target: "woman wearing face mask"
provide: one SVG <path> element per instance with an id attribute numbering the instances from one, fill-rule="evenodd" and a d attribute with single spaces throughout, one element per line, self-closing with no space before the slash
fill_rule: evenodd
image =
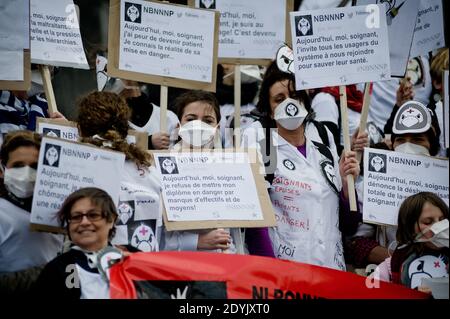
<path id="1" fill-rule="evenodd" d="M 260 122 L 256 122 L 253 132 L 244 132 L 243 146 L 260 145 L 254 141 L 261 142 L 263 153 L 270 149 L 268 161 L 264 160 L 266 164 L 266 178 L 270 184 L 269 193 L 275 211 L 277 226 L 269 230 L 275 255 L 279 258 L 286 259 L 338 269 L 345 270 L 340 227 L 345 226 L 339 217 L 360 219 L 360 214 L 349 214 L 346 175 L 352 175 L 356 177 L 359 173 L 359 167 L 354 152 L 345 153 L 339 161 L 332 135 L 324 126 L 312 121 L 313 113 L 309 111 L 310 103 L 306 92 L 294 90 L 295 83 L 293 74 L 281 71 L 275 60 L 268 68 L 264 77 L 257 106 L 260 113 L 264 115 Z M 274 129 L 268 130 L 261 127 Z M 342 214 L 338 214 L 341 208 Z"/>
<path id="2" fill-rule="evenodd" d="M 126 140 L 128 133 L 128 123 L 130 111 L 124 99 L 114 93 L 108 92 L 93 92 L 82 98 L 78 105 L 78 125 L 81 141 L 95 145 L 99 147 L 121 152 L 125 154 L 126 158 L 123 173 L 121 177 L 121 187 L 119 197 L 117 235 L 113 240 L 113 244 L 131 245 L 130 249 L 135 249 L 148 252 L 158 250 L 159 226 L 158 222 L 161 210 L 159 197 L 161 188 L 159 179 L 150 154 L 133 144 L 129 144 Z"/>
<path id="3" fill-rule="evenodd" d="M 220 140 L 218 134 L 218 124 L 220 120 L 220 112 L 218 102 L 212 93 L 201 91 L 189 91 L 179 96 L 175 101 L 176 110 L 181 124 L 178 133 L 181 139 L 179 143 L 175 145 L 174 149 L 179 150 L 201 149 L 206 150 L 216 148 L 221 148 Z M 223 229 L 217 229 L 206 231 L 200 231 L 166 232 L 164 249 L 169 250 L 210 250 L 243 253 L 243 245 L 239 228 L 227 230 Z M 246 229 L 245 241 L 250 254 L 274 257 L 273 253 L 267 233 L 267 229 L 263 228 Z"/>
<path id="4" fill-rule="evenodd" d="M 62 248 L 62 236 L 30 231 L 30 214 L 41 139 L 38 134 L 27 131 L 15 131 L 7 135 L 1 148 L 0 193 L 0 292 L 17 293 L 24 293 L 36 278 L 43 266 L 54 257 Z"/>
<path id="5" fill-rule="evenodd" d="M 379 274 L 381 280 L 401 284 L 413 289 L 418 289 L 425 292 L 430 292 L 429 287 L 423 286 L 421 282 L 423 278 L 433 278 L 448 277 L 449 237 L 449 222 L 448 217 L 449 209 L 445 202 L 435 194 L 427 192 L 422 192 L 406 198 L 400 207 L 398 218 L 398 226 L 396 236 L 398 245 L 391 258 L 386 259 L 378 268 Z"/>
<path id="6" fill-rule="evenodd" d="M 121 259 L 120 251 L 112 247 L 110 243 L 116 231 L 115 224 L 118 214 L 112 198 L 103 190 L 96 188 L 81 188 L 67 197 L 58 213 L 58 217 L 61 226 L 65 228 L 72 244 L 70 250 L 52 260 L 44 268 L 33 289 L 37 298 L 54 298 L 67 300 L 82 299 L 109 299 L 109 285 L 102 268 L 104 264 L 100 260 L 109 258 L 107 256 L 100 258 L 106 252 L 110 253 L 110 257 Z"/>

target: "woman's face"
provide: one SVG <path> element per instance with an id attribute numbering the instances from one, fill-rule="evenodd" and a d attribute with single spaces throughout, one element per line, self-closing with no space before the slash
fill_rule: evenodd
<path id="1" fill-rule="evenodd" d="M 36 147 L 32 146 L 22 146 L 9 153 L 8 161 L 6 164 L 6 168 L 18 168 L 26 166 L 29 166 L 36 169 L 38 161 L 39 151 Z"/>
<path id="2" fill-rule="evenodd" d="M 108 222 L 100 208 L 96 206 L 92 203 L 90 198 L 82 198 L 75 202 L 72 207 L 70 212 L 69 231 L 70 236 L 73 243 L 83 249 L 90 251 L 97 251 L 107 246 L 108 242 L 109 232 L 113 227 L 114 221 Z"/>
<path id="3" fill-rule="evenodd" d="M 415 226 L 415 231 L 416 235 L 420 233 L 433 225 L 433 224 L 442 220 L 445 218 L 443 212 L 439 208 L 428 202 L 426 202 L 423 207 L 421 214 Z M 420 238 L 426 239 L 430 239 L 433 235 L 432 231 L 428 231 Z M 426 245 L 431 248 L 438 249 L 432 243 L 427 242 Z"/>
<path id="4" fill-rule="evenodd" d="M 214 127 L 217 126 L 218 122 L 213 106 L 208 103 L 201 101 L 196 101 L 189 104 L 185 106 L 182 117 L 180 121 L 181 126 L 191 121 L 195 120 L 199 120 Z"/>
<path id="5" fill-rule="evenodd" d="M 429 150 L 430 150 L 431 146 L 428 138 L 425 132 L 420 134 L 409 134 L 399 135 L 395 138 L 393 146 L 394 149 L 398 146 L 407 142 L 418 145 L 423 146 Z"/>
<path id="6" fill-rule="evenodd" d="M 290 81 L 287 79 L 282 81 L 276 82 L 270 87 L 269 92 L 269 102 L 271 109 L 271 117 L 273 118 L 274 111 L 277 106 L 286 99 L 290 97 L 289 91 L 290 91 L 288 86 Z"/>

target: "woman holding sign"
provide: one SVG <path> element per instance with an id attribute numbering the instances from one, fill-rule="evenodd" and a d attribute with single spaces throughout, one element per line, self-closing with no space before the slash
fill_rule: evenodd
<path id="1" fill-rule="evenodd" d="M 313 121 L 313 112 L 310 112 L 310 101 L 305 91 L 295 91 L 294 75 L 289 70 L 282 59 L 279 64 L 275 61 L 269 66 L 264 77 L 257 106 L 259 112 L 263 115 L 261 120 L 255 123 L 253 131 L 266 132 L 262 136 L 258 133 L 256 139 L 269 151 L 269 164 L 277 163 L 266 168 L 266 178 L 270 184 L 269 192 L 276 216 L 277 226 L 269 231 L 275 255 L 279 258 L 286 259 L 338 269 L 345 270 L 345 266 L 341 236 L 342 218 L 349 219 L 354 218 L 355 228 L 360 214 L 349 213 L 346 176 L 352 174 L 355 178 L 359 173 L 359 166 L 354 152 L 345 153 L 339 161 L 331 133 L 320 123 Z M 249 142 L 251 131 L 244 133 L 244 143 Z"/>
<path id="2" fill-rule="evenodd" d="M 152 161 L 151 155 L 133 144 L 129 144 L 126 140 L 128 133 L 128 123 L 130 115 L 130 111 L 124 99 L 116 94 L 108 92 L 93 92 L 82 99 L 79 104 L 78 126 L 82 142 L 86 142 L 101 147 L 121 152 L 127 155 L 123 175 L 121 179 L 121 189 L 119 199 L 117 227 L 117 234 L 112 243 L 120 245 L 130 245 L 135 249 L 148 252 L 158 250 L 157 233 L 160 210 L 159 196 L 160 192 L 160 183 L 156 173 L 155 167 L 151 165 Z"/>
<path id="3" fill-rule="evenodd" d="M 218 102 L 216 98 L 212 93 L 201 91 L 189 91 L 179 96 L 175 102 L 176 112 L 181 124 L 178 133 L 180 137 L 180 142 L 173 147 L 179 150 L 200 149 L 207 150 L 215 148 L 221 148 L 220 140 L 218 134 L 218 126 L 221 116 Z M 213 250 L 233 252 L 243 252 L 243 248 L 244 244 L 241 239 L 241 233 L 239 228 L 229 230 L 221 229 L 216 229 L 205 231 L 180 231 L 166 232 L 164 238 L 165 250 Z M 250 228 L 246 230 L 245 241 L 250 254 L 273 257 L 274 256 L 267 232 L 267 228 Z"/>

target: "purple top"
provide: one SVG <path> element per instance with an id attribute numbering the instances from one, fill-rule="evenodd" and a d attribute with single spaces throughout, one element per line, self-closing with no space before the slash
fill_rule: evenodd
<path id="1" fill-rule="evenodd" d="M 245 242 L 247 243 L 247 247 L 250 255 L 254 255 L 270 257 L 275 257 L 273 249 L 270 238 L 268 232 L 268 227 L 262 228 L 247 228 L 245 235 Z"/>
<path id="2" fill-rule="evenodd" d="M 306 158 L 306 142 L 305 144 L 297 147 L 298 151 Z"/>

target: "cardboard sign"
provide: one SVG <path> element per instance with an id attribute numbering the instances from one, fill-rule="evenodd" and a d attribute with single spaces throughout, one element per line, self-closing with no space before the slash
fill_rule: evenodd
<path id="1" fill-rule="evenodd" d="M 277 49 L 284 43 L 290 43 L 288 12 L 293 10 L 293 0 L 276 1 L 268 0 L 252 0 L 243 2 L 239 0 L 219 0 L 213 1 L 195 0 L 190 0 L 189 4 L 198 8 L 211 9 L 220 11 L 219 46 L 218 56 L 221 63 L 253 64 L 261 64 L 265 62 L 264 60 L 272 60 L 275 56 Z"/>
<path id="2" fill-rule="evenodd" d="M 443 78 L 442 82 L 443 86 L 443 115 L 444 113 L 443 120 L 444 126 L 443 130 L 444 130 L 443 134 L 444 134 L 445 147 L 448 148 L 450 147 L 449 127 L 450 123 L 449 104 L 449 70 L 445 70 L 443 73 Z"/>
<path id="3" fill-rule="evenodd" d="M 157 152 L 153 153 L 162 184 L 162 192 L 165 209 L 164 217 L 167 230 L 200 229 L 218 227 L 252 227 L 275 226 L 275 220 L 272 208 L 262 176 L 258 174 L 258 164 L 250 162 L 246 153 L 238 153 L 218 151 L 208 152 Z"/>
<path id="4" fill-rule="evenodd" d="M 72 0 L 61 0 L 57 1 L 49 0 L 31 0 L 31 11 L 30 15 L 31 23 L 31 58 L 33 63 L 57 66 L 80 68 L 81 69 L 89 69 L 83 47 L 80 31 L 77 9 Z"/>
<path id="5" fill-rule="evenodd" d="M 294 58 L 296 85 L 296 89 L 300 90 L 330 86 L 387 80 L 390 78 L 390 65 L 386 21 L 383 17 L 381 6 L 374 5 L 332 9 L 294 12 L 290 12 Z"/>
<path id="6" fill-rule="evenodd" d="M 404 77 L 405 74 L 412 42 L 420 1 L 416 0 L 408 0 L 406 1 L 383 1 L 385 14 L 388 26 L 390 59 L 391 71 L 391 76 L 396 77 Z M 355 5 L 364 5 L 380 3 L 382 1 L 374 0 L 357 0 Z"/>
<path id="7" fill-rule="evenodd" d="M 66 121 L 55 119 L 42 118 L 38 118 L 36 126 L 36 132 L 43 135 L 43 136 L 47 136 L 55 138 L 60 138 L 66 140 L 77 142 L 79 137 L 78 130 L 76 122 Z"/>
<path id="8" fill-rule="evenodd" d="M 3 80 L 0 75 L 0 90 L 9 90 L 26 91 L 30 89 L 31 85 L 31 71 L 30 50 L 26 48 L 23 52 L 22 66 L 12 66 L 6 65 L 1 67 L 0 74 L 6 75 L 10 72 L 18 72 L 18 69 L 22 70 L 23 75 L 20 77 L 24 80 Z M 9 57 L 0 58 L 0 62 L 4 61 L 6 63 L 18 63 L 21 58 L 16 55 L 19 53 L 15 53 L 12 61 Z M 3 54 L 3 50 L 1 53 Z"/>
<path id="9" fill-rule="evenodd" d="M 3 0 L 0 6 L 0 90 L 28 90 L 30 86 L 30 68 L 29 51 L 30 45 L 29 34 L 29 0 Z"/>
<path id="10" fill-rule="evenodd" d="M 108 75 L 116 77 L 129 79 L 143 82 L 190 89 L 201 89 L 215 92 L 217 58 L 218 12 L 189 8 L 185 6 L 138 0 L 129 1 L 121 0 L 114 0 L 110 2 Z"/>
<path id="11" fill-rule="evenodd" d="M 34 229 L 49 230 L 57 230 L 61 228 L 59 222 L 56 218 L 56 213 L 67 196 L 78 189 L 85 187 L 97 187 L 106 191 L 112 198 L 117 207 L 119 197 L 121 173 L 123 169 L 125 158 L 124 154 L 68 141 L 47 137 L 43 137 L 40 149 L 36 181 L 34 192 L 30 223 L 34 224 Z"/>
<path id="12" fill-rule="evenodd" d="M 50 137 L 59 138 L 72 141 L 77 142 L 79 138 L 77 123 L 72 121 L 63 121 L 59 119 L 37 118 L 36 132 Z M 126 139 L 129 144 L 133 143 L 146 151 L 148 147 L 148 135 L 144 132 L 140 132 L 133 130 L 129 130 Z"/>
<path id="13" fill-rule="evenodd" d="M 448 178 L 449 168 L 449 161 L 426 156 L 420 156 L 369 148 L 365 148 L 364 155 L 364 187 L 363 220 L 369 223 L 375 223 L 393 225 L 397 225 L 398 210 L 404 199 L 410 196 L 423 191 L 433 192 L 449 204 L 449 182 Z"/>
<path id="14" fill-rule="evenodd" d="M 410 54 L 410 58 L 416 57 L 422 55 L 426 55 L 430 52 L 445 46 L 443 11 L 443 7 L 442 0 L 420 0 L 420 4 L 415 28 L 414 32 L 412 45 Z"/>
<path id="15" fill-rule="evenodd" d="M 430 295 L 399 285 L 385 282 L 342 271 L 284 260 L 257 256 L 195 252 L 160 252 L 158 253 L 136 253 L 129 256 L 123 261 L 112 266 L 110 270 L 110 295 L 112 299 L 199 299 L 259 299 L 259 305 L 252 302 L 246 305 L 259 306 L 268 306 L 262 299 L 297 299 L 301 300 L 324 299 L 427 299 Z M 186 309 L 182 310 L 185 306 L 180 303 L 181 307 L 176 308 L 177 313 L 188 313 Z M 212 314 L 217 314 L 221 310 L 214 307 Z M 256 318 L 260 316 L 248 316 Z"/>

